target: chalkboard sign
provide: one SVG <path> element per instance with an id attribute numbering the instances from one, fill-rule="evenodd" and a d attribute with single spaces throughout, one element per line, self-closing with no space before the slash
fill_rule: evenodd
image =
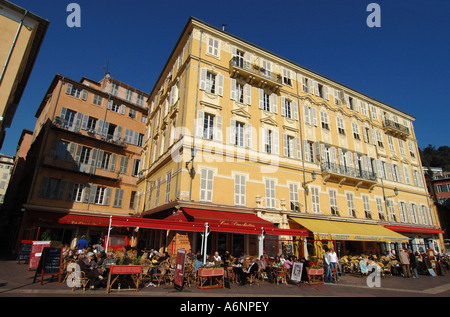
<path id="1" fill-rule="evenodd" d="M 59 279 L 59 282 L 61 282 L 61 276 L 62 254 L 62 247 L 45 247 L 42 252 L 36 272 L 35 277 L 33 283 L 35 282 L 37 275 L 41 274 L 41 286 L 43 283 L 43 277 L 46 275 L 51 275 L 53 280 L 54 275 L 58 275 Z"/>
<path id="2" fill-rule="evenodd" d="M 30 258 L 32 245 L 32 241 L 22 241 L 19 251 L 18 258 L 17 257 L 18 262 L 22 261 L 29 262 Z"/>

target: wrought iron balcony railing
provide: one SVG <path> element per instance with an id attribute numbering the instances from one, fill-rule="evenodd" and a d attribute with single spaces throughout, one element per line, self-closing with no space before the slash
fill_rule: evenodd
<path id="1" fill-rule="evenodd" d="M 242 58 L 237 57 L 233 57 L 230 61 L 230 67 L 233 67 L 241 69 L 247 72 L 257 76 L 274 82 L 278 84 L 282 85 L 282 78 L 280 74 L 277 74 L 263 68 L 259 66 L 243 60 Z"/>
<path id="2" fill-rule="evenodd" d="M 371 172 L 358 169 L 358 170 L 354 168 L 346 166 L 341 166 L 335 163 L 323 162 L 321 165 L 321 171 L 323 172 L 327 172 L 342 175 L 356 178 L 365 179 L 371 181 L 377 181 L 377 177 L 376 173 Z"/>

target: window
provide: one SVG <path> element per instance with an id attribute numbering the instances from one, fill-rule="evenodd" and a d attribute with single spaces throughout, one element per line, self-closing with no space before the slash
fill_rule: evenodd
<path id="1" fill-rule="evenodd" d="M 156 189 L 155 202 L 155 206 L 156 208 L 159 204 L 160 189 L 161 185 L 161 178 L 158 178 L 156 182 Z"/>
<path id="2" fill-rule="evenodd" d="M 389 135 L 387 136 L 389 149 L 391 152 L 395 152 L 394 144 L 393 141 L 392 136 Z"/>
<path id="3" fill-rule="evenodd" d="M 110 94 L 114 96 L 117 96 L 119 87 L 120 86 L 116 83 L 112 83 L 111 85 Z"/>
<path id="4" fill-rule="evenodd" d="M 244 85 L 241 84 L 236 82 L 236 101 L 242 103 L 244 103 Z"/>
<path id="5" fill-rule="evenodd" d="M 408 146 L 411 158 L 415 158 L 415 156 L 414 147 L 412 142 L 408 142 Z"/>
<path id="6" fill-rule="evenodd" d="M 292 118 L 293 116 L 291 106 L 291 101 L 288 99 L 283 97 L 284 101 L 282 104 L 282 116 L 284 116 L 288 118 Z"/>
<path id="7" fill-rule="evenodd" d="M 133 93 L 130 89 L 127 89 L 126 92 L 125 98 L 126 100 L 131 102 L 132 101 Z"/>
<path id="8" fill-rule="evenodd" d="M 81 152 L 79 163 L 84 164 L 89 164 L 89 160 L 91 151 L 91 148 L 83 146 Z"/>
<path id="9" fill-rule="evenodd" d="M 314 162 L 313 149 L 313 143 L 312 141 L 304 140 L 304 147 L 305 161 L 310 162 Z"/>
<path id="10" fill-rule="evenodd" d="M 270 95 L 265 92 L 263 94 L 263 110 L 268 111 L 270 111 Z"/>
<path id="11" fill-rule="evenodd" d="M 76 112 L 69 109 L 63 107 L 61 111 L 61 118 L 63 119 L 65 128 L 72 128 L 75 119 L 76 113 Z"/>
<path id="12" fill-rule="evenodd" d="M 213 188 L 213 170 L 203 169 L 201 170 L 200 187 L 200 201 L 212 202 Z"/>
<path id="13" fill-rule="evenodd" d="M 326 112 L 322 111 L 320 113 L 321 121 L 321 125 L 323 129 L 329 130 L 329 126 L 328 115 Z"/>
<path id="14" fill-rule="evenodd" d="M 371 109 L 372 115 L 372 119 L 377 120 L 378 120 L 378 116 L 376 107 L 372 106 L 370 107 Z"/>
<path id="15" fill-rule="evenodd" d="M 354 139 L 360 140 L 359 129 L 357 124 L 356 123 L 352 123 L 352 128 Z"/>
<path id="16" fill-rule="evenodd" d="M 354 97 L 347 96 L 347 106 L 350 110 L 355 111 L 359 110 L 357 108 L 357 103 L 356 99 L 352 98 Z"/>
<path id="17" fill-rule="evenodd" d="M 94 94 L 93 99 L 93 104 L 100 106 L 102 105 L 102 100 L 104 99 L 100 96 L 96 94 Z"/>
<path id="18" fill-rule="evenodd" d="M 378 129 L 376 132 L 377 139 L 377 143 L 379 147 L 384 148 L 384 146 L 382 136 L 380 131 Z"/>
<path id="19" fill-rule="evenodd" d="M 234 196 L 234 204 L 236 205 L 240 205 L 245 206 L 246 202 L 246 179 L 244 175 L 235 175 Z"/>
<path id="20" fill-rule="evenodd" d="M 315 213 L 320 213 L 320 207 L 319 192 L 319 188 L 315 187 L 311 187 L 310 189 L 311 193 L 312 207 L 312 212 Z"/>
<path id="21" fill-rule="evenodd" d="M 135 208 L 136 198 L 136 191 L 131 191 L 130 200 L 129 207 L 130 209 L 134 209 Z"/>
<path id="22" fill-rule="evenodd" d="M 302 91 L 305 93 L 309 93 L 314 94 L 314 88 L 313 81 L 311 79 L 304 77 L 302 77 Z"/>
<path id="23" fill-rule="evenodd" d="M 125 156 L 121 156 L 119 167 L 119 173 L 124 174 L 126 174 L 128 166 L 129 158 Z"/>
<path id="24" fill-rule="evenodd" d="M 412 223 L 417 224 L 418 222 L 417 207 L 418 206 L 413 203 L 411 203 L 411 219 Z"/>
<path id="25" fill-rule="evenodd" d="M 338 117 L 336 118 L 337 122 L 338 133 L 342 135 L 345 135 L 345 131 L 344 122 L 342 118 Z"/>
<path id="26" fill-rule="evenodd" d="M 403 155 L 405 155 L 405 151 L 404 147 L 403 140 L 399 139 L 396 139 L 398 140 L 398 144 L 400 151 L 401 155 L 405 156 Z"/>
<path id="27" fill-rule="evenodd" d="M 398 206 L 399 208 L 400 221 L 402 222 L 406 222 L 407 220 L 406 213 L 407 215 L 406 204 L 403 202 L 399 202 Z"/>
<path id="28" fill-rule="evenodd" d="M 234 140 L 234 144 L 238 146 L 244 146 L 244 124 L 236 121 L 235 124 L 235 128 L 234 132 L 235 132 Z"/>
<path id="29" fill-rule="evenodd" d="M 279 153 L 279 138 L 277 129 L 272 131 L 272 130 L 263 127 L 262 130 L 262 135 L 263 139 L 261 141 L 263 142 L 262 147 L 263 152 L 270 154 L 274 154 L 278 155 Z"/>
<path id="30" fill-rule="evenodd" d="M 356 219 L 356 211 L 354 205 L 354 198 L 353 193 L 346 193 L 347 201 L 348 212 L 350 217 L 355 217 Z"/>
<path id="31" fill-rule="evenodd" d="M 293 211 L 300 212 L 299 196 L 298 189 L 298 184 L 294 183 L 289 183 L 289 187 L 290 203 L 290 210 Z"/>
<path id="32" fill-rule="evenodd" d="M 142 106 L 144 102 L 144 96 L 140 94 L 137 94 L 137 98 L 136 103 L 137 105 Z"/>
<path id="33" fill-rule="evenodd" d="M 342 97 L 341 96 L 342 92 L 336 89 L 334 89 L 334 104 L 337 105 L 341 105 L 341 101 Z"/>
<path id="34" fill-rule="evenodd" d="M 129 108 L 128 117 L 129 117 L 133 119 L 137 118 L 136 117 L 136 110 Z"/>
<path id="35" fill-rule="evenodd" d="M 340 215 L 339 212 L 337 205 L 337 201 L 336 192 L 337 191 L 329 189 L 329 197 L 330 205 L 331 215 L 335 216 L 339 216 Z"/>
<path id="36" fill-rule="evenodd" d="M 284 134 L 283 135 L 283 155 L 286 157 L 294 158 L 294 137 Z"/>
<path id="37" fill-rule="evenodd" d="M 265 182 L 265 187 L 266 203 L 266 207 L 269 208 L 276 208 L 276 203 L 275 184 L 275 180 L 266 179 Z"/>
<path id="38" fill-rule="evenodd" d="M 208 54 L 210 54 L 217 57 L 219 56 L 219 42 L 218 40 L 211 37 L 210 36 L 208 43 Z"/>
<path id="39" fill-rule="evenodd" d="M 103 157 L 101 161 L 100 168 L 107 170 L 108 169 L 111 158 L 111 153 L 105 152 L 104 151 Z"/>
<path id="40" fill-rule="evenodd" d="M 211 93 L 214 94 L 216 90 L 216 75 L 210 72 L 207 72 L 206 77 L 206 87 L 205 89 L 206 91 Z"/>
<path id="41" fill-rule="evenodd" d="M 431 223 L 430 214 L 427 206 L 423 205 L 421 206 L 422 212 L 423 223 L 424 225 L 433 224 Z"/>
<path id="42" fill-rule="evenodd" d="M 117 188 L 115 191 L 114 198 L 113 207 L 116 207 L 121 208 L 122 206 L 124 190 L 122 189 Z"/>
<path id="43" fill-rule="evenodd" d="M 387 199 L 386 204 L 387 202 L 387 209 L 388 207 L 389 214 L 391 221 L 397 222 L 397 219 L 395 213 L 394 204 L 392 199 Z"/>
<path id="44" fill-rule="evenodd" d="M 385 220 L 385 216 L 384 215 L 382 199 L 378 197 L 376 199 L 377 210 L 379 217 L 380 220 Z"/>
<path id="45" fill-rule="evenodd" d="M 304 105 L 304 110 L 305 122 L 311 125 L 317 126 L 318 125 L 317 116 L 317 109 Z"/>
<path id="46" fill-rule="evenodd" d="M 140 168 L 140 159 L 133 159 L 133 163 L 131 175 L 134 176 L 138 177 Z"/>
<path id="47" fill-rule="evenodd" d="M 60 140 L 58 144 L 58 145 L 55 158 L 59 160 L 66 160 L 67 157 L 69 153 L 68 151 L 69 143 L 68 141 Z"/>
<path id="48" fill-rule="evenodd" d="M 283 70 L 283 83 L 290 86 L 292 85 L 290 73 L 290 70 L 284 69 Z"/>
<path id="49" fill-rule="evenodd" d="M 212 140 L 214 135 L 214 116 L 210 114 L 206 113 L 204 114 L 203 131 L 203 138 Z"/>
<path id="50" fill-rule="evenodd" d="M 72 196 L 73 201 L 78 202 L 82 202 L 83 200 L 83 193 L 85 186 L 84 184 L 74 184 L 74 186 Z"/>
<path id="51" fill-rule="evenodd" d="M 317 82 L 316 81 L 314 85 L 315 87 L 315 92 L 316 96 L 320 97 L 320 98 L 328 100 L 329 98 L 328 91 L 328 87 Z"/>
<path id="52" fill-rule="evenodd" d="M 81 89 L 77 87 L 73 87 L 71 91 L 70 95 L 76 98 L 80 98 L 81 93 Z"/>
<path id="53" fill-rule="evenodd" d="M 370 210 L 369 197 L 370 196 L 362 195 L 363 202 L 363 206 L 365 214 L 365 217 L 368 219 L 372 219 L 372 214 Z"/>
<path id="54" fill-rule="evenodd" d="M 56 199 L 58 196 L 58 192 L 60 183 L 60 179 L 50 178 L 49 177 L 45 192 L 44 197 L 47 198 L 52 199 Z"/>
<path id="55" fill-rule="evenodd" d="M 97 187 L 95 194 L 95 197 L 94 204 L 98 204 L 103 205 L 104 203 L 105 197 L 106 187 L 99 187 L 101 186 Z"/>
<path id="56" fill-rule="evenodd" d="M 95 118 L 88 116 L 87 118 L 87 122 L 85 128 L 87 130 L 91 132 L 95 132 L 96 127 L 97 125 L 97 121 L 99 121 Z M 82 127 L 83 129 L 83 125 L 82 123 Z"/>

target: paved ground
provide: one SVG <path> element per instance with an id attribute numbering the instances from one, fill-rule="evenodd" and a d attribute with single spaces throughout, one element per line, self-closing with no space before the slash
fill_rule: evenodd
<path id="1" fill-rule="evenodd" d="M 450 297 L 450 275 L 433 277 L 420 274 L 418 279 L 395 276 L 381 277 L 380 287 L 367 287 L 367 278 L 359 276 L 348 275 L 342 276 L 338 284 L 307 285 L 303 284 L 270 284 L 264 281 L 258 285 L 252 285 L 240 286 L 232 284 L 230 288 L 201 290 L 194 286 L 186 287 L 180 292 L 170 285 L 161 285 L 160 287 L 142 286 L 138 292 L 126 290 L 114 291 L 108 294 L 104 288 L 93 290 L 87 290 L 77 289 L 73 291 L 64 283 L 58 283 L 57 278 L 51 281 L 49 277 L 45 277 L 43 285 L 38 281 L 34 283 L 35 271 L 30 271 L 27 264 L 19 264 L 15 261 L 0 261 L 0 297 L 78 297 L 126 297 L 191 298 L 195 297 L 199 298 L 217 298 L 238 297 L 244 299 L 249 299 L 257 297 L 275 298 L 306 297 L 430 297 Z"/>

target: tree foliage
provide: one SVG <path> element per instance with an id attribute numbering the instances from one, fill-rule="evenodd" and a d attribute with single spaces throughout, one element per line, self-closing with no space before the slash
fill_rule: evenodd
<path id="1" fill-rule="evenodd" d="M 441 167 L 445 171 L 450 171 L 450 146 L 440 146 L 437 150 L 434 145 L 429 144 L 427 147 L 422 150 L 419 148 L 423 167 Z"/>

